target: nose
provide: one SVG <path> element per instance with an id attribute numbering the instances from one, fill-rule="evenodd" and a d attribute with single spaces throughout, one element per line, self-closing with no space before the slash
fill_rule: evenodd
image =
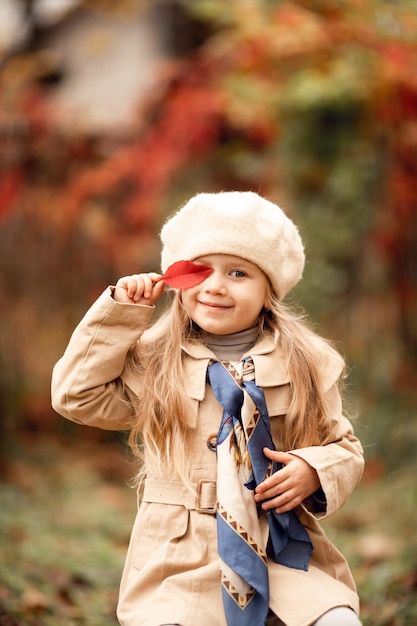
<path id="1" fill-rule="evenodd" d="M 221 273 L 215 270 L 203 281 L 204 290 L 209 293 L 218 293 L 223 294 L 226 290 L 223 278 Z"/>

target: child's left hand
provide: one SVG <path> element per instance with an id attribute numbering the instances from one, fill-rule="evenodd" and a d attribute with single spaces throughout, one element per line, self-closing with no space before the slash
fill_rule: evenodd
<path id="1" fill-rule="evenodd" d="M 269 510 L 275 508 L 276 513 L 282 513 L 290 511 L 300 504 L 309 496 L 315 492 L 320 488 L 320 481 L 316 470 L 303 459 L 299 457 L 286 452 L 275 451 L 265 447 L 263 451 L 266 457 L 283 465 L 282 469 L 278 471 L 257 486 L 255 490 L 255 501 L 262 504 L 262 509 Z"/>

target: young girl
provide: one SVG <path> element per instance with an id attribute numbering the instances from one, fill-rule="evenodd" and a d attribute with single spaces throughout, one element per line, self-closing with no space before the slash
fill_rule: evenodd
<path id="1" fill-rule="evenodd" d="M 281 302 L 301 277 L 304 265 L 304 250 L 297 228 L 278 206 L 250 191 L 195 195 L 162 229 L 162 272 L 126 276 L 104 292 L 78 325 L 61 360 L 54 367 L 52 387 L 53 407 L 65 417 L 79 423 L 106 429 L 130 430 L 130 446 L 140 458 L 139 505 L 122 578 L 117 616 L 122 626 L 265 626 L 358 626 L 358 598 L 348 564 L 321 529 L 318 521 L 340 509 L 360 479 L 363 469 L 363 452 L 348 420 L 343 416 L 338 384 L 345 368 L 341 356 Z M 170 310 L 150 327 L 154 304 L 178 271 Z"/>

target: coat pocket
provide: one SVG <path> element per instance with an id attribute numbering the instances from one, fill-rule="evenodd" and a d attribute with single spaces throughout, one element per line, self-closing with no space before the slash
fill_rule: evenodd
<path id="1" fill-rule="evenodd" d="M 156 569 L 164 569 L 168 563 L 172 561 L 177 551 L 180 542 L 187 532 L 189 520 L 189 511 L 181 505 L 169 505 L 157 503 L 144 503 L 140 506 L 132 533 L 132 539 L 133 547 L 131 559 L 132 566 L 140 570 L 146 564 Z"/>

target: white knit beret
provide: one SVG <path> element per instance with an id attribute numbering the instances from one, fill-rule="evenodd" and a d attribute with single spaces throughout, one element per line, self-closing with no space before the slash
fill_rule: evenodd
<path id="1" fill-rule="evenodd" d="M 163 245 L 161 259 L 162 273 L 175 262 L 181 260 L 193 260 L 198 257 L 211 254 L 227 254 L 241 257 L 255 264 L 267 275 L 278 298 L 282 299 L 286 294 L 300 279 L 303 271 L 305 258 L 302 240 L 296 227 L 279 206 L 253 192 L 222 192 L 218 193 L 200 193 L 193 197 L 175 214 L 163 226 L 160 236 Z"/>

